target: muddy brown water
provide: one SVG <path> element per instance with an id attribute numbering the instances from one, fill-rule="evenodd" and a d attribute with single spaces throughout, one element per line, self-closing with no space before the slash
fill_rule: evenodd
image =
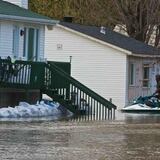
<path id="1" fill-rule="evenodd" d="M 135 114 L 126 114 L 118 112 L 117 111 L 115 120 L 97 121 L 86 121 L 81 119 L 67 120 L 59 120 L 61 121 L 54 120 L 28 121 L 11 122 L 4 121 L 0 121 L 0 160 L 160 160 L 160 115 L 152 114 L 139 115 Z"/>

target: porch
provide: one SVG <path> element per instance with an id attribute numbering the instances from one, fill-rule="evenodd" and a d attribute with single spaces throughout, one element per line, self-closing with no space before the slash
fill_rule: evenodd
<path id="1" fill-rule="evenodd" d="M 25 91 L 25 96 L 21 100 L 27 101 L 32 103 L 32 100 L 36 101 L 42 99 L 42 94 L 46 94 L 54 100 L 58 102 L 65 107 L 77 115 L 82 115 L 90 116 L 94 119 L 103 119 L 114 118 L 115 114 L 116 106 L 93 91 L 70 76 L 70 63 L 56 62 L 43 62 L 21 61 L 17 61 L 13 63 L 8 60 L 4 60 L 0 59 L 0 82 L 1 92 L 3 92 L 3 88 L 7 88 L 13 92 L 18 89 Z M 34 99 L 28 99 L 31 91 L 38 91 Z"/>

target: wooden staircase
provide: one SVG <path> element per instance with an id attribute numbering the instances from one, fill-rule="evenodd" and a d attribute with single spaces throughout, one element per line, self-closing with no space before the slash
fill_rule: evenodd
<path id="1" fill-rule="evenodd" d="M 105 119 L 114 118 L 115 114 L 116 106 L 90 89 L 69 75 L 70 71 L 68 68 L 68 73 L 64 70 L 68 67 L 63 63 L 50 62 L 44 63 L 46 62 L 38 62 L 20 61 L 16 61 L 14 64 L 9 61 L 5 60 L 0 60 L 0 87 L 15 88 L 39 89 L 41 92 L 41 94 L 45 94 L 52 98 L 53 100 L 58 102 L 76 115 L 82 115 L 90 117 L 94 119 Z"/>

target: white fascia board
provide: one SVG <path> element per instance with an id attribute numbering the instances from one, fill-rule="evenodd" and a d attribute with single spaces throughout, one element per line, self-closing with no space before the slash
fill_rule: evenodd
<path id="1" fill-rule="evenodd" d="M 69 28 L 59 24 L 57 24 L 57 26 L 63 29 L 76 34 L 89 39 L 91 40 L 99 43 L 107 46 L 122 52 L 128 55 L 132 55 L 132 52 L 129 51 L 116 46 L 109 43 L 103 41 L 95 38 L 82 33 Z"/>
<path id="2" fill-rule="evenodd" d="M 160 58 L 160 55 L 154 55 L 140 54 L 134 54 L 134 52 L 131 56 L 137 57 L 141 57 L 144 58 L 142 57 L 147 58 Z"/>
<path id="3" fill-rule="evenodd" d="M 59 23 L 59 21 L 53 20 L 41 19 L 37 18 L 23 17 L 18 16 L 6 15 L 0 14 L 0 19 L 5 20 L 10 20 L 20 22 L 25 22 L 37 24 L 48 25 L 54 25 L 58 23 Z"/>

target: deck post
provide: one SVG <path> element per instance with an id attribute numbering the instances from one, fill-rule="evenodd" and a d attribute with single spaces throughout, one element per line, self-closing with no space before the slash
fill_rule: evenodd
<path id="1" fill-rule="evenodd" d="M 40 101 L 41 101 L 43 97 L 43 91 L 41 89 L 40 91 L 39 95 L 40 93 L 39 100 Z"/>
<path id="2" fill-rule="evenodd" d="M 27 102 L 29 102 L 29 90 L 27 88 L 25 91 L 25 97 Z"/>

